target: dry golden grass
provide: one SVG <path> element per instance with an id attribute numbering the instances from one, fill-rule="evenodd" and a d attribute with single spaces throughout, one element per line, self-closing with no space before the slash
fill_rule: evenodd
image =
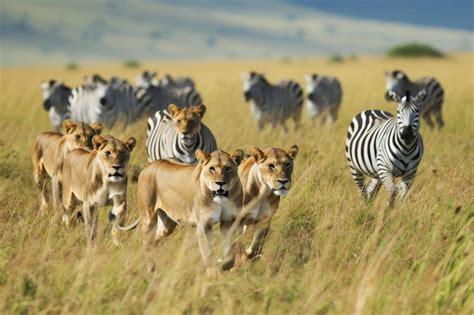
<path id="1" fill-rule="evenodd" d="M 474 54 L 462 54 L 441 60 L 421 59 L 388 59 L 380 57 L 363 57 L 336 65 L 320 59 L 148 64 L 144 68 L 157 69 L 160 73 L 187 74 L 195 78 L 208 108 L 205 119 L 223 149 L 247 148 L 251 145 L 288 147 L 296 142 L 301 150 L 295 165 L 294 185 L 288 197 L 283 199 L 264 249 L 264 258 L 214 280 L 206 278 L 192 228 L 180 228 L 157 250 L 158 264 L 156 274 L 146 273 L 139 231 L 128 233 L 121 247 L 112 246 L 105 209 L 101 209 L 99 241 L 96 250 L 87 250 L 82 227 L 66 230 L 55 216 L 38 217 L 39 193 L 34 185 L 31 172 L 30 149 L 36 134 L 51 128 L 49 120 L 41 105 L 40 79 L 60 78 L 72 86 L 80 83 L 84 74 L 98 72 L 105 76 L 118 75 L 133 79 L 138 70 L 114 66 L 84 67 L 77 71 L 66 71 L 61 68 L 2 69 L 1 73 L 0 190 L 0 313 L 32 313 L 219 314 L 425 314 L 474 314 L 474 252 L 472 247 L 474 215 L 473 169 L 474 151 L 473 128 Z M 344 158 L 344 143 L 348 122 L 357 112 L 369 108 L 379 108 L 394 112 L 395 106 L 383 100 L 384 86 L 383 70 L 402 68 L 413 77 L 433 74 L 445 87 L 445 129 L 439 132 L 422 127 L 426 151 L 418 175 L 406 201 L 392 210 L 385 209 L 387 194 L 382 190 L 373 206 L 366 206 L 358 197 Z M 280 131 L 258 134 L 242 94 L 239 73 L 248 70 L 262 71 L 273 81 L 282 78 L 293 78 L 303 83 L 303 75 L 308 72 L 328 73 L 339 77 L 343 84 L 344 94 L 339 120 L 330 128 L 308 123 L 306 115 L 303 129 L 281 138 Z M 117 128 L 109 132 L 120 137 L 135 135 L 139 141 L 131 164 L 146 165 L 145 149 L 146 121 L 142 120 L 125 131 Z M 130 221 L 136 217 L 136 185 L 129 185 Z"/>

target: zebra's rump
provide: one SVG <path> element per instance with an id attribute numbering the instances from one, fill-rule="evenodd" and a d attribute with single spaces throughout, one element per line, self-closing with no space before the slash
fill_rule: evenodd
<path id="1" fill-rule="evenodd" d="M 423 114 L 434 111 L 441 111 L 444 99 L 444 91 L 440 83 L 435 78 L 431 77 L 424 77 L 414 82 L 417 87 L 417 91 L 411 91 L 416 95 L 421 89 L 425 89 L 427 93 L 427 96 L 421 111 Z"/>
<path id="2" fill-rule="evenodd" d="M 151 116 L 158 111 L 162 111 L 167 110 L 169 104 L 174 104 L 181 107 L 187 107 L 202 104 L 202 99 L 199 93 L 195 90 L 191 88 L 177 89 L 170 89 L 159 86 L 150 86 L 146 88 L 141 88 L 137 90 L 136 94 L 139 103 L 140 111 L 146 113 Z"/>
<path id="3" fill-rule="evenodd" d="M 195 156 L 195 151 L 200 149 L 210 153 L 218 149 L 215 138 L 209 128 L 201 122 L 201 126 L 200 130 L 191 143 L 187 144 L 182 142 L 173 124 L 172 116 L 166 111 L 157 111 L 153 116 L 148 119 L 146 146 L 148 161 L 151 162 L 161 159 L 175 159 L 181 162 L 192 164 L 197 162 Z"/>

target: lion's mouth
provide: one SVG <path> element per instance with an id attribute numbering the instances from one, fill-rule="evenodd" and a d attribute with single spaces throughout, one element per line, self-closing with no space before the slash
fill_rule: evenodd
<path id="1" fill-rule="evenodd" d="M 218 197 L 223 197 L 228 198 L 229 196 L 229 191 L 227 191 L 223 189 L 219 189 L 215 191 L 212 191 L 212 196 L 213 198 Z"/>
<path id="2" fill-rule="evenodd" d="M 108 174 L 108 176 L 109 178 L 114 177 L 118 177 L 122 178 L 123 176 L 123 174 L 118 173 L 120 172 L 116 172 L 112 174 Z"/>

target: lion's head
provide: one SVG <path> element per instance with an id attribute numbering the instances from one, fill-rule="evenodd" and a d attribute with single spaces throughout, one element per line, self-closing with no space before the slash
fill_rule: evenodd
<path id="1" fill-rule="evenodd" d="M 212 191 L 212 199 L 217 202 L 221 202 L 229 199 L 229 197 L 236 197 L 229 195 L 233 192 L 235 192 L 235 188 L 240 185 L 240 180 L 238 176 L 238 167 L 244 156 L 243 150 L 236 149 L 231 155 L 221 150 L 215 151 L 209 154 L 201 150 L 196 151 L 195 155 L 201 166 L 201 172 L 200 177 L 201 181 L 208 189 Z"/>
<path id="2" fill-rule="evenodd" d="M 299 149 L 297 145 L 293 145 L 290 149 L 286 151 L 281 149 L 270 147 L 262 150 L 256 147 L 252 147 L 250 153 L 254 158 L 258 166 L 258 175 L 261 182 L 265 184 L 268 188 L 272 190 L 273 194 L 279 196 L 283 196 L 287 195 L 292 183 L 292 177 L 294 161 Z"/>
<path id="3" fill-rule="evenodd" d="M 68 119 L 63 122 L 63 126 L 65 131 L 65 135 L 64 136 L 66 140 L 66 144 L 69 150 L 70 151 L 79 148 L 87 148 L 92 149 L 92 141 L 93 137 L 100 134 L 102 130 L 102 124 L 94 124 L 90 125 L 83 123 L 75 123 Z"/>
<path id="4" fill-rule="evenodd" d="M 122 141 L 111 136 L 103 136 L 98 135 L 93 137 L 93 147 L 96 152 L 96 157 L 103 173 L 107 174 L 107 177 L 110 182 L 121 182 L 126 180 L 126 172 L 131 153 L 136 144 L 136 139 L 133 137 L 128 138 L 126 141 Z"/>
<path id="5" fill-rule="evenodd" d="M 193 137 L 200 131 L 201 125 L 201 121 L 206 111 L 205 105 L 200 105 L 188 107 L 181 108 L 171 103 L 168 107 L 169 112 L 173 118 L 173 123 L 175 128 L 178 133 L 179 139 L 182 141 L 191 143 L 193 141 Z"/>

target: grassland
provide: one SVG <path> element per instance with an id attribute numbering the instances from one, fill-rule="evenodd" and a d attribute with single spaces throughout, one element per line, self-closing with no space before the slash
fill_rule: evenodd
<path id="1" fill-rule="evenodd" d="M 80 83 L 84 74 L 97 72 L 106 76 L 118 75 L 133 79 L 138 70 L 115 66 L 82 66 L 76 71 L 67 71 L 59 67 L 2 69 L 0 84 L 1 105 L 0 156 L 0 314 L 72 314 L 142 314 L 470 314 L 474 313 L 474 251 L 472 247 L 474 222 L 474 132 L 473 127 L 474 79 L 473 74 L 474 54 L 459 54 L 442 60 L 420 59 L 413 60 L 376 57 L 360 57 L 355 60 L 337 64 L 318 59 L 145 64 L 144 68 L 157 69 L 159 73 L 188 74 L 195 78 L 208 110 L 204 121 L 214 132 L 221 148 L 229 150 L 236 148 L 248 149 L 250 145 L 287 147 L 297 142 L 301 150 L 295 164 L 294 185 L 288 197 L 283 200 L 273 223 L 262 259 L 214 279 L 206 278 L 193 230 L 181 227 L 157 250 L 158 268 L 153 275 L 146 272 L 138 230 L 128 234 L 119 248 L 112 245 L 106 217 L 106 209 L 101 209 L 99 241 L 96 250 L 87 250 L 83 228 L 65 230 L 54 213 L 49 217 L 38 216 L 39 194 L 34 185 L 31 172 L 30 149 L 36 135 L 50 128 L 49 120 L 41 105 L 40 80 L 56 78 L 73 85 Z M 387 194 L 383 190 L 372 207 L 359 200 L 345 161 L 344 148 L 346 128 L 353 115 L 366 108 L 379 108 L 394 112 L 395 106 L 383 100 L 384 86 L 383 70 L 402 68 L 414 77 L 433 74 L 445 88 L 445 129 L 434 132 L 422 126 L 426 152 L 414 184 L 405 202 L 391 210 L 385 209 Z M 242 96 L 239 72 L 252 69 L 264 72 L 270 80 L 292 77 L 303 83 L 303 75 L 308 72 L 328 73 L 340 77 L 345 91 L 339 119 L 331 128 L 309 123 L 306 116 L 303 129 L 281 138 L 279 131 L 258 134 Z M 142 120 L 124 131 L 119 127 L 109 132 L 120 137 L 132 135 L 138 138 L 138 146 L 132 157 L 132 164 L 145 165 L 146 121 Z M 130 220 L 136 217 L 136 185 L 129 185 Z"/>

